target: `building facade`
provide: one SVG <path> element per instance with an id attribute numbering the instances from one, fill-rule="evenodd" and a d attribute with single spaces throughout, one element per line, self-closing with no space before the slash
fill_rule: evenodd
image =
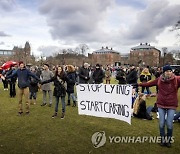
<path id="1" fill-rule="evenodd" d="M 140 45 L 135 47 L 131 48 L 130 55 L 130 64 L 133 64 L 137 66 L 141 65 L 158 66 L 160 65 L 161 51 L 159 50 L 147 43 L 144 44 L 140 43 Z"/>
<path id="2" fill-rule="evenodd" d="M 121 61 L 121 57 L 120 53 L 116 51 L 111 48 L 109 49 L 107 46 L 106 48 L 102 47 L 102 49 L 94 51 L 92 54 L 92 64 L 94 65 L 98 63 L 105 66 L 106 65 L 113 65 L 117 62 L 120 62 Z"/>
<path id="3" fill-rule="evenodd" d="M 31 48 L 29 42 L 26 42 L 24 48 L 19 47 L 15 46 L 14 47 L 12 50 L 5 50 L 1 49 L 0 52 L 0 61 L 3 62 L 7 61 L 8 60 L 21 61 L 25 61 L 23 62 L 28 63 L 31 59 Z"/>

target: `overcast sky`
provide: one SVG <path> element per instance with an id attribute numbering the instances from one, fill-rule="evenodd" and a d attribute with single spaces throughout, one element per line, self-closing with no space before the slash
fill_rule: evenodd
<path id="1" fill-rule="evenodd" d="M 42 55 L 47 56 L 63 48 L 74 48 L 80 44 L 87 44 L 92 52 L 99 49 L 103 46 L 108 46 L 121 53 L 128 53 L 132 47 L 139 45 L 139 43 L 149 43 L 157 48 L 161 50 L 162 47 L 168 47 L 170 50 L 179 48 L 177 36 L 176 37 L 177 32 L 171 32 L 170 30 L 180 17 L 180 0 L 0 0 L 0 49 L 12 49 L 14 45 L 17 46 L 24 46 L 25 42 L 29 41 L 32 48 L 32 52 L 36 55 Z"/>

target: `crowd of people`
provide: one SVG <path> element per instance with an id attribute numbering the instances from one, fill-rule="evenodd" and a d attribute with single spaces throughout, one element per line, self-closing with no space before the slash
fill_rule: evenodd
<path id="1" fill-rule="evenodd" d="M 48 105 L 50 108 L 53 103 L 53 95 L 55 99 L 55 111 L 51 118 L 54 118 L 58 116 L 58 110 L 59 102 L 61 99 L 62 106 L 62 110 L 61 119 L 64 119 L 66 110 L 66 106 L 70 106 L 72 101 L 72 107 L 76 107 L 77 101 L 75 91 L 75 84 L 101 84 L 105 81 L 106 84 L 111 84 L 112 78 L 115 78 L 118 82 L 118 84 L 131 84 L 133 88 L 132 104 L 133 112 L 132 116 L 143 119 L 153 120 L 151 112 L 157 112 L 159 117 L 159 123 L 160 135 L 163 139 L 166 136 L 165 131 L 165 124 L 167 124 L 167 136 L 171 139 L 173 131 L 173 121 L 180 121 L 180 112 L 176 113 L 176 109 L 178 105 L 178 89 L 180 86 L 180 73 L 176 70 L 175 74 L 172 72 L 172 68 L 168 65 L 161 68 L 152 68 L 148 66 L 144 67 L 136 67 L 132 65 L 116 67 L 107 66 L 103 67 L 99 64 L 96 64 L 94 67 L 89 65 L 88 63 L 84 63 L 82 67 L 76 67 L 72 65 L 60 66 L 59 65 L 51 69 L 48 63 L 44 64 L 42 68 L 34 66 L 27 68 L 23 62 L 19 62 L 19 66 L 11 65 L 8 69 L 0 71 L 0 76 L 3 82 L 4 90 L 8 90 L 8 84 L 10 89 L 9 92 L 10 97 L 16 97 L 16 94 L 18 95 L 19 107 L 18 115 L 22 115 L 23 113 L 22 97 L 24 96 L 26 105 L 26 112 L 27 116 L 30 112 L 30 104 L 38 104 L 36 102 L 38 90 L 41 89 L 43 95 L 41 107 Z M 153 87 L 151 86 L 156 86 L 157 101 L 153 107 L 152 106 L 146 107 L 146 96 L 150 96 L 152 93 L 149 87 Z M 161 145 L 170 147 L 172 143 L 163 141 L 162 139 Z M 18 93 L 16 93 L 16 82 L 18 86 Z M 153 76 L 155 76 L 155 80 L 152 80 Z M 54 91 L 51 90 L 54 85 Z M 67 102 L 65 100 L 67 94 Z M 49 98 L 47 100 L 47 93 Z"/>

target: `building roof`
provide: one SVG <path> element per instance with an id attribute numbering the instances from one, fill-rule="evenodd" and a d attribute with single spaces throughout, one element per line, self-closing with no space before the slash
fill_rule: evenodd
<path id="1" fill-rule="evenodd" d="M 145 43 L 145 44 L 140 43 L 140 45 L 132 48 L 130 49 L 133 50 L 146 49 L 157 49 L 155 47 L 150 45 L 150 44 Z"/>
<path id="2" fill-rule="evenodd" d="M 102 47 L 102 49 L 97 50 L 92 53 L 95 54 L 101 54 L 114 53 L 118 53 L 118 54 L 120 53 L 116 51 L 111 48 L 105 47 L 107 48 Z"/>

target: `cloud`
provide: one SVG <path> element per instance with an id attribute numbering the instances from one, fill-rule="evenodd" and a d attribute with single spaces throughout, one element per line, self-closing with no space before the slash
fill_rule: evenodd
<path id="1" fill-rule="evenodd" d="M 14 0 L 0 0 L 0 12 L 3 11 L 9 11 L 13 10 L 15 4 L 16 4 Z"/>
<path id="2" fill-rule="evenodd" d="M 40 12 L 41 14 L 46 15 L 47 20 L 47 24 L 51 27 L 50 32 L 53 38 L 54 39 L 65 40 L 70 42 L 77 41 L 75 42 L 88 41 L 92 42 L 94 41 L 98 41 L 102 39 L 102 35 L 106 35 L 105 34 L 99 25 L 100 23 L 103 19 L 106 13 L 107 8 L 111 5 L 111 0 L 93 0 L 89 1 L 79 0 L 45 0 L 40 8 Z"/>
<path id="3" fill-rule="evenodd" d="M 0 31 L 0 37 L 9 37 L 11 35 L 4 33 L 6 32 Z"/>
<path id="4" fill-rule="evenodd" d="M 53 54 L 58 52 L 60 49 L 58 46 L 40 46 L 40 48 L 39 46 L 37 50 L 40 51 L 41 55 L 42 55 L 46 57 L 53 55 Z"/>
<path id="5" fill-rule="evenodd" d="M 1 40 L 0 45 L 4 45 L 6 44 L 2 41 Z"/>
<path id="6" fill-rule="evenodd" d="M 79 0 L 43 0 L 39 9 L 39 10 L 42 15 L 46 16 L 47 23 L 50 28 L 50 32 L 53 39 L 63 41 L 68 44 L 79 43 L 77 44 L 83 43 L 98 44 L 107 44 L 110 46 L 125 46 L 134 44 L 138 44 L 141 42 L 157 42 L 156 37 L 161 33 L 168 27 L 173 25 L 177 20 L 179 16 L 179 11 L 180 5 L 176 4 L 176 5 L 171 4 L 166 0 L 157 0 L 159 1 L 146 0 L 142 2 L 141 0 L 128 0 L 126 3 L 122 0 L 93 0 L 89 1 Z"/>
<path id="7" fill-rule="evenodd" d="M 131 42 L 145 42 L 143 41 L 151 42 L 156 41 L 156 37 L 161 33 L 168 27 L 174 25 L 177 21 L 178 20 L 180 11 L 179 12 L 180 5 L 169 5 L 168 1 L 160 0 L 158 1 L 155 2 L 157 3 L 150 2 L 145 10 L 140 12 L 137 17 L 137 22 L 133 25 L 132 26 L 128 33 L 127 32 L 126 39 L 129 40 Z"/>

